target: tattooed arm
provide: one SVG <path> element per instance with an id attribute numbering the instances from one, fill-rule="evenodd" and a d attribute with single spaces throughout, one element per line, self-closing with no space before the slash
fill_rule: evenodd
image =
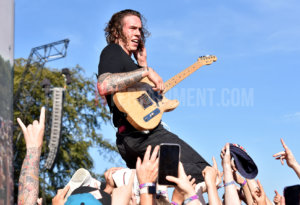
<path id="1" fill-rule="evenodd" d="M 19 182 L 18 204 L 29 205 L 36 204 L 38 198 L 39 186 L 39 166 L 41 151 L 43 140 L 45 124 L 45 110 L 44 106 L 41 110 L 40 118 L 39 122 L 35 120 L 32 124 L 31 124 L 26 127 L 23 123 L 19 118 L 17 120 L 23 132 L 26 144 L 26 148 L 27 152 L 24 160 L 22 166 Z"/>
<path id="2" fill-rule="evenodd" d="M 147 77 L 155 84 L 154 90 L 159 91 L 163 91 L 164 89 L 164 84 L 162 79 L 152 68 L 148 67 L 144 67 L 130 72 L 120 73 L 104 73 L 99 76 L 97 85 L 98 89 L 100 95 L 106 95 L 111 94 L 118 91 L 123 90 L 133 85 L 137 82 L 139 82 L 142 78 Z"/>

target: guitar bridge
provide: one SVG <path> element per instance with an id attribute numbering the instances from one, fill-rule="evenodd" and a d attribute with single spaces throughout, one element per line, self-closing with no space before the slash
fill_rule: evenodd
<path id="1" fill-rule="evenodd" d="M 143 94 L 139 97 L 137 99 L 140 105 L 145 109 L 152 105 L 153 104 L 152 100 L 148 97 L 148 95 L 144 93 L 145 94 Z"/>

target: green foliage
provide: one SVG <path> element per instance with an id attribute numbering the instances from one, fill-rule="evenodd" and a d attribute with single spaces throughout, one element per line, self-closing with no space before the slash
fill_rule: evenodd
<path id="1" fill-rule="evenodd" d="M 9 61 L 5 61 L 1 55 L 0 56 L 0 99 L 1 97 L 0 104 L 0 116 L 4 118 L 5 119 L 10 119 L 11 121 L 12 115 L 12 109 L 10 106 L 6 106 L 12 104 L 11 99 L 12 101 L 12 93 L 11 95 L 12 87 L 12 82 L 11 82 L 13 75 L 13 71 L 12 66 L 11 66 Z"/>
<path id="2" fill-rule="evenodd" d="M 36 76 L 37 84 L 31 74 L 25 76 L 25 83 L 22 90 L 33 88 L 29 95 L 23 91 L 14 108 L 14 123 L 17 117 L 21 118 L 23 122 L 27 125 L 36 119 L 39 119 L 40 110 L 41 106 L 46 106 L 46 127 L 43 147 L 40 166 L 40 196 L 47 197 L 46 204 L 51 203 L 51 199 L 56 193 L 57 189 L 63 187 L 69 180 L 71 176 L 78 168 L 82 167 L 90 171 L 92 175 L 93 161 L 88 151 L 90 147 L 97 147 L 100 153 L 105 153 L 113 157 L 118 154 L 116 147 L 106 140 L 103 137 L 99 132 L 102 123 L 106 122 L 111 119 L 105 106 L 97 102 L 103 100 L 95 96 L 95 88 L 96 82 L 89 78 L 83 76 L 83 69 L 78 65 L 74 68 L 70 69 L 72 78 L 72 83 L 66 88 L 64 100 L 60 146 L 59 147 L 55 164 L 52 170 L 44 170 L 43 166 L 47 158 L 48 152 L 48 145 L 50 138 L 52 107 L 52 96 L 46 97 L 44 91 L 41 87 L 41 83 L 44 78 L 48 78 L 50 80 L 52 87 L 64 87 L 64 80 L 61 71 L 47 68 L 39 69 Z M 20 171 L 25 154 L 25 142 L 22 135 L 20 137 L 20 127 L 15 123 L 14 135 L 15 155 L 14 166 L 15 194 L 17 194 L 17 188 Z M 14 94 L 16 92 L 26 65 L 26 59 L 16 59 L 14 69 Z M 33 64 L 29 69 L 33 74 L 37 71 L 38 67 Z"/>

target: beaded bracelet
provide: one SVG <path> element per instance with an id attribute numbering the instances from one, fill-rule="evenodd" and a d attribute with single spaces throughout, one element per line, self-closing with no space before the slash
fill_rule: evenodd
<path id="1" fill-rule="evenodd" d="M 170 203 L 173 205 L 179 205 L 179 204 L 173 201 Z"/>
<path id="2" fill-rule="evenodd" d="M 185 205 L 192 201 L 196 199 L 199 199 L 198 195 L 194 195 L 184 200 L 183 205 Z"/>
<path id="3" fill-rule="evenodd" d="M 225 182 L 224 187 L 231 185 L 235 183 L 235 181 L 231 181 L 226 183 Z"/>
<path id="4" fill-rule="evenodd" d="M 156 184 L 154 183 L 142 183 L 144 184 L 140 184 L 139 187 L 141 189 L 145 187 L 156 186 Z"/>

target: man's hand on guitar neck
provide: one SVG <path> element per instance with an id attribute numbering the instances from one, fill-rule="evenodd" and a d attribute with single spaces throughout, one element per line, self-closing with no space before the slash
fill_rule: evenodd
<path id="1" fill-rule="evenodd" d="M 153 90 L 158 91 L 162 93 L 163 92 L 165 88 L 164 83 L 162 79 L 152 68 L 148 67 L 147 66 L 148 71 L 146 76 L 147 76 L 150 81 L 154 83 L 155 87 L 153 87 Z"/>

